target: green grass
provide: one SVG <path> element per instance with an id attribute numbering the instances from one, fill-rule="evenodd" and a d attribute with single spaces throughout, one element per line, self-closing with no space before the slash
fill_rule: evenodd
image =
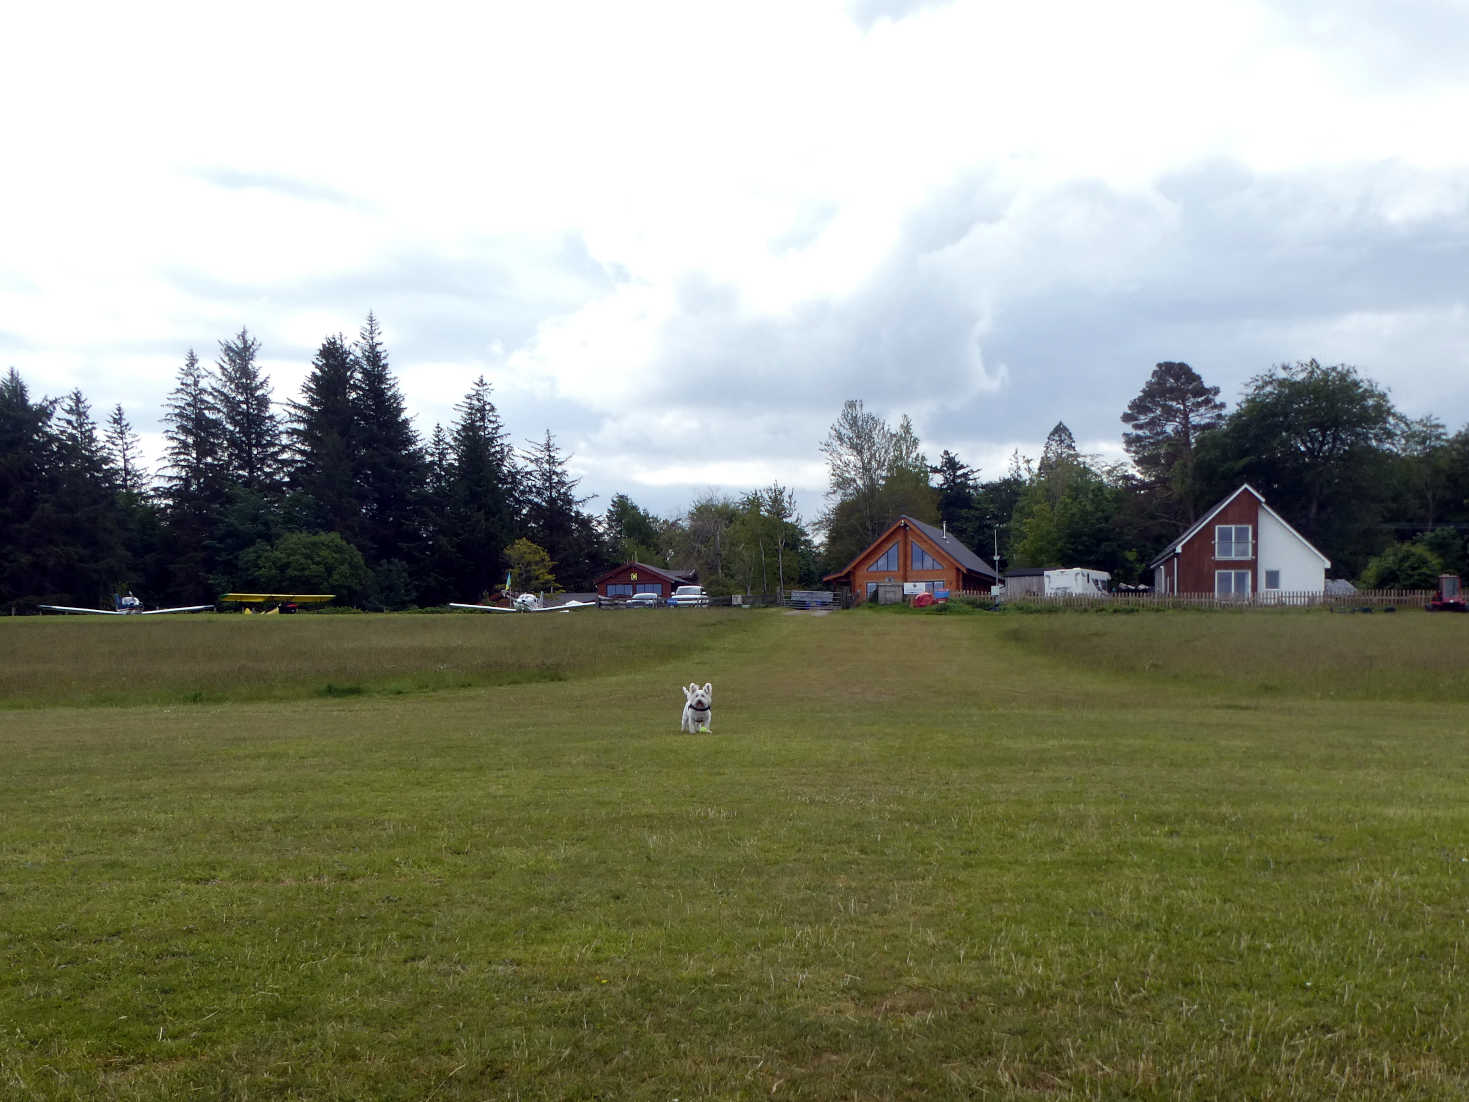
<path id="1" fill-rule="evenodd" d="M 1464 986 L 1469 859 L 1464 681 L 1446 654 L 1465 653 L 1462 619 L 1405 616 L 805 616 L 711 610 L 685 614 L 594 614 L 572 634 L 560 618 L 301 617 L 261 643 L 260 621 L 58 623 L 0 623 L 0 647 L 30 672 L 6 672 L 5 693 L 30 704 L 0 716 L 0 1096 L 52 1098 L 1212 1098 L 1463 1097 L 1469 1085 Z M 715 682 L 715 736 L 678 735 L 679 683 Z M 1372 650 L 1378 682 L 1316 659 L 1323 646 L 1345 661 Z M 437 664 L 453 665 L 471 686 L 433 691 Z M 524 670 L 551 670 L 555 683 L 495 683 Z M 69 695 L 54 687 L 74 661 L 89 671 Z M 196 683 L 231 703 L 186 703 Z M 129 664 L 99 700 L 109 661 Z"/>

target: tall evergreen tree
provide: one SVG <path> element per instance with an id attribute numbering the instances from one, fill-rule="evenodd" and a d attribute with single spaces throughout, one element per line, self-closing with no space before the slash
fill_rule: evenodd
<path id="1" fill-rule="evenodd" d="M 125 415 L 122 405 L 117 403 L 109 416 L 105 434 L 105 449 L 108 463 L 115 479 L 117 490 L 128 495 L 140 495 L 147 486 L 149 472 L 142 459 L 140 439 Z"/>
<path id="2" fill-rule="evenodd" d="M 358 368 L 352 392 L 357 434 L 357 484 L 362 507 L 362 540 L 365 554 L 374 567 L 390 560 L 416 565 L 422 558 L 426 523 L 425 492 L 428 473 L 425 455 L 397 382 L 392 374 L 376 318 L 369 312 L 355 348 Z"/>
<path id="3" fill-rule="evenodd" d="M 941 454 L 938 464 L 930 468 L 930 473 L 938 478 L 937 503 L 940 520 L 968 546 L 981 551 L 980 539 L 989 535 L 989 530 L 975 513 L 977 487 L 974 469 L 962 462 L 957 455 L 945 449 Z"/>
<path id="4" fill-rule="evenodd" d="M 55 478 L 53 494 L 45 504 L 51 527 L 48 573 L 51 590 L 72 600 L 103 601 L 121 585 L 130 584 L 129 565 L 123 544 L 119 504 L 113 488 L 113 479 L 87 398 L 76 388 L 59 404 L 55 424 Z"/>
<path id="5" fill-rule="evenodd" d="M 46 399 L 33 403 L 19 373 L 12 367 L 0 383 L 0 584 L 4 587 L 0 595 L 7 603 L 45 600 L 55 595 L 47 591 L 44 567 L 49 547 L 43 524 L 37 524 L 37 508 L 53 494 L 54 438 L 50 429 L 56 403 Z"/>
<path id="6" fill-rule="evenodd" d="M 556 571 L 562 585 L 571 589 L 589 588 L 591 581 L 604 569 L 605 561 L 595 521 L 581 510 L 592 497 L 578 497 L 575 491 L 581 479 L 571 477 L 567 468 L 570 457 L 562 455 L 549 428 L 543 440 L 522 453 L 523 467 L 522 488 L 523 522 L 528 538 L 546 551 L 557 566 Z"/>
<path id="7" fill-rule="evenodd" d="M 280 491 L 284 445 L 279 421 L 272 407 L 270 381 L 256 363 L 260 344 L 243 328 L 232 340 L 219 342 L 220 352 L 210 393 L 220 416 L 222 465 L 229 481 L 239 488 L 269 497 Z"/>
<path id="8" fill-rule="evenodd" d="M 352 397 L 357 370 L 356 359 L 341 336 L 328 337 L 320 346 L 302 388 L 302 400 L 289 402 L 286 432 L 290 487 L 304 497 L 309 529 L 339 532 L 351 545 L 357 545 L 362 518 L 356 475 L 358 463 L 358 433 Z"/>
<path id="9" fill-rule="evenodd" d="M 165 450 L 162 483 L 165 531 L 173 552 L 166 584 L 174 599 L 194 601 L 209 600 L 216 557 L 210 545 L 226 495 L 224 463 L 221 456 L 224 430 L 208 372 L 190 348 L 165 404 L 164 423 Z"/>
<path id="10" fill-rule="evenodd" d="M 512 506 L 517 490 L 517 474 L 506 430 L 491 397 L 491 386 L 481 375 L 455 409 L 459 415 L 451 431 L 452 464 L 448 496 L 449 506 L 444 541 L 450 553 L 446 574 L 456 592 L 465 597 L 477 597 L 489 591 L 503 579 L 504 550 L 512 542 L 514 522 Z"/>
<path id="11" fill-rule="evenodd" d="M 1162 516 L 1174 526 L 1190 524 L 1204 506 L 1195 474 L 1195 450 L 1200 435 L 1221 424 L 1226 403 L 1218 399 L 1219 388 L 1207 386 L 1194 369 L 1184 362 L 1158 362 L 1151 376 L 1120 418 L 1132 431 L 1122 434 L 1125 448 L 1145 483 L 1158 497 Z"/>

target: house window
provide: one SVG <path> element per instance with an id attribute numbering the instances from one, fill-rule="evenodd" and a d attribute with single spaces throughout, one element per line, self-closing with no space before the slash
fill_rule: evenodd
<path id="1" fill-rule="evenodd" d="M 876 592 L 878 583 L 874 582 L 866 582 L 866 599 L 870 601 L 874 596 Z"/>
<path id="2" fill-rule="evenodd" d="M 912 543 L 911 566 L 913 570 L 941 570 L 945 567 L 917 543 Z"/>
<path id="3" fill-rule="evenodd" d="M 1265 590 L 1280 590 L 1280 570 L 1265 570 Z"/>
<path id="4" fill-rule="evenodd" d="M 1220 559 L 1247 559 L 1252 557 L 1252 529 L 1250 525 L 1216 525 L 1216 543 L 1215 558 Z"/>
<path id="5" fill-rule="evenodd" d="M 899 566 L 899 558 L 898 543 L 894 542 L 883 554 L 867 568 L 872 571 L 896 571 Z"/>
<path id="6" fill-rule="evenodd" d="M 629 583 L 609 583 L 606 587 L 606 594 L 608 597 L 621 596 L 629 596 L 634 592 L 633 585 Z"/>
<path id="7" fill-rule="evenodd" d="M 641 582 L 636 584 L 636 593 L 650 592 L 661 596 L 663 592 L 662 584 L 658 582 Z"/>
<path id="8" fill-rule="evenodd" d="M 1246 599 L 1250 596 L 1251 580 L 1250 570 L 1222 570 L 1216 572 L 1216 598 Z"/>

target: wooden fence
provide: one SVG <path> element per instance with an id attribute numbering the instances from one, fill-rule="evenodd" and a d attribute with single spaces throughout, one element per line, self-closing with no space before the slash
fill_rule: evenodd
<path id="1" fill-rule="evenodd" d="M 1423 609 L 1436 595 L 1433 590 L 1378 589 L 1331 595 L 1320 591 L 1268 591 L 1255 593 L 1248 597 L 1221 597 L 1211 593 L 1174 594 L 1130 593 L 1041 597 L 1032 595 L 999 599 L 1005 604 L 1041 607 L 1061 607 L 1085 610 L 1097 608 L 1201 608 L 1236 610 L 1289 607 L 1315 607 L 1335 611 L 1402 609 Z M 974 593 L 975 597 L 988 598 L 988 594 Z"/>

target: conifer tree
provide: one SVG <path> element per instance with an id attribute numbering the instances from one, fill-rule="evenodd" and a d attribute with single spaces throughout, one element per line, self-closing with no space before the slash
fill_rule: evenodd
<path id="1" fill-rule="evenodd" d="M 563 585 L 577 589 L 585 588 L 603 570 L 605 560 L 595 521 L 580 508 L 593 498 L 576 496 L 575 491 L 581 479 L 571 477 L 567 468 L 571 457 L 562 455 L 549 428 L 543 440 L 522 453 L 524 468 L 521 482 L 524 528 L 531 541 L 543 548 L 558 566 Z"/>
<path id="2" fill-rule="evenodd" d="M 369 312 L 355 348 L 358 369 L 354 381 L 352 396 L 357 436 L 357 484 L 362 510 L 362 544 L 371 565 L 395 560 L 412 565 L 422 559 L 425 524 L 426 459 L 397 382 L 392 374 L 376 318 Z"/>
<path id="3" fill-rule="evenodd" d="M 216 375 L 210 386 L 210 395 L 218 411 L 222 429 L 220 454 L 226 478 L 236 487 L 269 497 L 281 489 L 281 470 L 284 446 L 279 421 L 272 407 L 270 381 L 256 363 L 260 344 L 243 328 L 232 340 L 219 342 L 220 356 L 216 363 Z"/>
<path id="4" fill-rule="evenodd" d="M 457 592 L 467 597 L 478 597 L 503 579 L 503 550 L 512 542 L 514 521 L 512 506 L 517 490 L 517 474 L 508 436 L 491 396 L 491 385 L 481 375 L 461 402 L 455 406 L 459 416 L 452 429 L 450 451 L 452 462 L 448 490 L 448 515 L 443 540 L 449 552 L 446 575 Z"/>
<path id="5" fill-rule="evenodd" d="M 305 516 L 311 529 L 337 532 L 355 547 L 363 518 L 356 481 L 358 434 L 352 395 L 358 368 L 355 358 L 341 336 L 328 337 L 320 346 L 302 388 L 302 400 L 288 402 L 289 417 L 286 431 L 291 489 L 304 497 Z"/>
<path id="6" fill-rule="evenodd" d="M 122 405 L 117 403 L 109 416 L 105 436 L 105 448 L 108 462 L 116 482 L 117 490 L 126 495 L 140 495 L 147 486 L 149 472 L 143 462 L 139 437 L 126 417 Z"/>
<path id="7" fill-rule="evenodd" d="M 209 599 L 216 556 L 211 547 L 226 496 L 222 455 L 224 429 L 209 375 L 191 348 L 178 374 L 175 386 L 166 400 L 163 420 L 166 445 L 162 481 L 165 532 L 172 550 L 166 584 L 174 599 L 197 601 Z"/>
<path id="8" fill-rule="evenodd" d="M 100 602 L 108 599 L 118 586 L 129 582 L 129 565 L 122 541 L 121 517 L 111 475 L 87 398 L 76 388 L 59 405 L 55 422 L 54 489 L 45 506 L 51 517 L 47 574 L 50 588 L 72 600 Z"/>
<path id="9" fill-rule="evenodd" d="M 11 602 L 45 600 L 58 595 L 47 591 L 43 568 L 49 548 L 45 535 L 44 517 L 38 524 L 37 511 L 53 492 L 54 438 L 50 430 L 55 404 L 50 400 L 31 403 L 27 386 L 13 366 L 0 382 L 0 579 L 4 579 L 5 595 Z"/>

